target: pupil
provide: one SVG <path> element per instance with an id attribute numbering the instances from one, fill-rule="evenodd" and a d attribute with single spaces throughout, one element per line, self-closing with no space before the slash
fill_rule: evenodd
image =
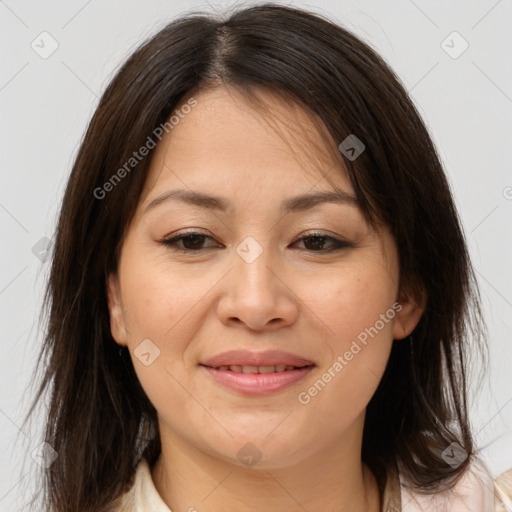
<path id="1" fill-rule="evenodd" d="M 323 237 L 317 236 L 310 236 L 312 237 L 308 237 L 307 241 L 308 239 L 311 243 L 311 239 L 312 240 L 316 241 L 312 243 L 313 248 L 319 248 L 321 249 L 323 245 L 323 241 L 324 241 Z"/>
<path id="2" fill-rule="evenodd" d="M 183 239 L 184 246 L 188 249 L 199 249 L 202 244 L 204 236 L 202 235 L 189 235 Z M 194 247 L 187 247 L 187 245 L 191 245 L 187 242 L 189 242 L 192 241 L 192 246 Z M 198 246 L 200 247 L 196 247 L 196 244 L 200 245 Z"/>

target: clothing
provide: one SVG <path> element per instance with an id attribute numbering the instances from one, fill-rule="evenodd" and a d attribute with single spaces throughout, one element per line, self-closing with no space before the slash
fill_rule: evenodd
<path id="1" fill-rule="evenodd" d="M 382 512 L 512 512 L 512 468 L 502 474 L 494 480 L 477 460 L 473 459 L 465 473 L 452 490 L 437 493 L 429 495 L 422 495 L 408 490 L 400 477 L 388 479 L 383 497 Z M 147 460 L 143 458 L 137 466 L 133 486 L 119 500 L 116 512 L 171 512 L 158 493 L 153 483 L 150 468 Z"/>

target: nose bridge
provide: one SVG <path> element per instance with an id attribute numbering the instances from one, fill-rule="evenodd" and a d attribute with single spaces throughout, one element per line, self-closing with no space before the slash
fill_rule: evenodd
<path id="1" fill-rule="evenodd" d="M 251 235 L 248 235 L 241 241 L 235 249 L 236 256 L 234 263 L 237 283 L 246 291 L 245 295 L 251 295 L 255 293 L 259 296 L 264 292 L 270 293 L 273 287 L 271 281 L 274 275 L 270 270 L 272 263 L 272 253 L 269 241 L 269 236 L 265 241 L 260 237 L 261 242 Z"/>
<path id="2" fill-rule="evenodd" d="M 225 290 L 219 304 L 219 314 L 225 322 L 236 319 L 254 330 L 259 330 L 273 326 L 287 324 L 296 318 L 296 307 L 291 293 L 279 277 L 275 268 L 275 254 L 271 247 L 271 237 L 267 237 L 260 242 L 254 236 L 248 235 L 235 248 L 233 256 L 233 267 Z"/>

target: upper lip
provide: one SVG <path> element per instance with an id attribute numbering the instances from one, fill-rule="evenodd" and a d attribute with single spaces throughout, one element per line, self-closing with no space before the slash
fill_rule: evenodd
<path id="1" fill-rule="evenodd" d="M 253 352 L 246 350 L 233 350 L 216 355 L 200 364 L 215 368 L 221 366 L 229 366 L 233 365 L 246 366 L 265 366 L 288 365 L 299 367 L 311 365 L 315 363 L 290 353 L 274 350 L 259 352 Z"/>

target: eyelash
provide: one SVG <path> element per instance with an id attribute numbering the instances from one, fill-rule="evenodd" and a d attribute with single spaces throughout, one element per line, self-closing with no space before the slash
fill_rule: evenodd
<path id="1" fill-rule="evenodd" d="M 183 234 L 167 239 L 165 238 L 158 241 L 158 242 L 174 251 L 190 254 L 195 253 L 199 253 L 205 249 L 187 249 L 179 247 L 178 243 L 190 237 L 203 237 L 213 239 L 211 236 L 198 232 L 188 232 L 190 233 Z M 325 240 L 329 240 L 335 244 L 335 247 L 331 249 L 309 250 L 309 252 L 318 253 L 329 253 L 339 251 L 343 249 L 355 247 L 355 244 L 348 242 L 326 235 L 316 232 L 314 232 L 297 239 L 292 243 L 295 243 L 303 240 L 319 238 Z M 216 247 L 205 248 L 208 249 L 212 249 Z"/>

